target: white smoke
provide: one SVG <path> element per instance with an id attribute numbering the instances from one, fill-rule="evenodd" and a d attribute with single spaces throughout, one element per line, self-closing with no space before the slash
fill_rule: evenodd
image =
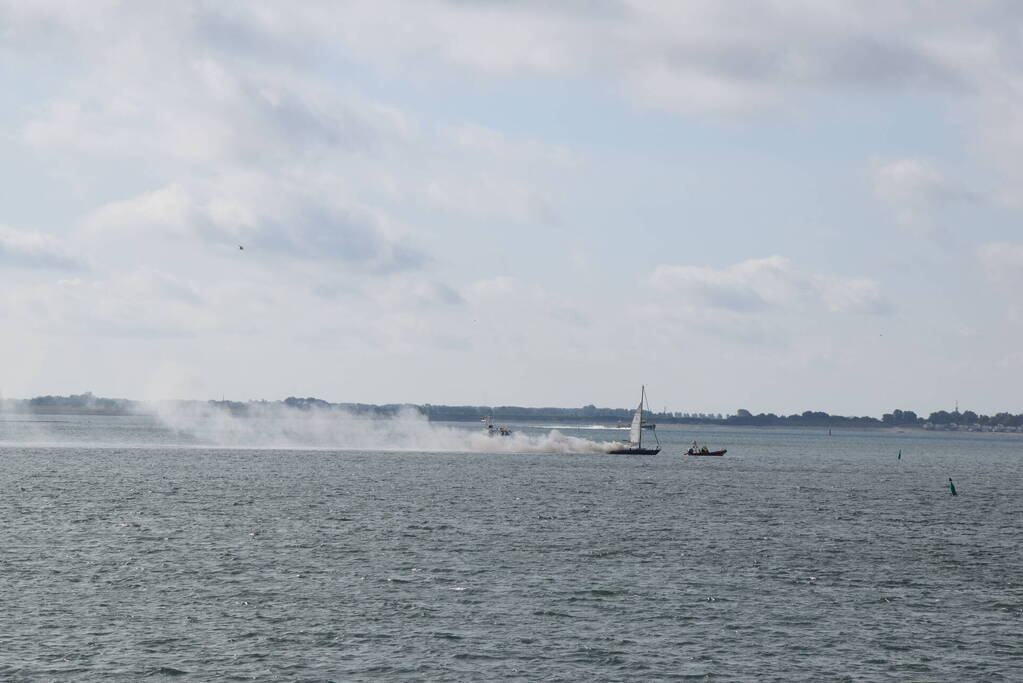
<path id="1" fill-rule="evenodd" d="M 0 446 L 11 445 L 47 444 L 55 441 L 53 425 L 67 420 L 58 415 L 37 415 L 26 413 L 23 409 L 12 402 L 0 399 Z"/>
<path id="2" fill-rule="evenodd" d="M 298 409 L 279 404 L 248 404 L 244 414 L 233 414 L 228 408 L 202 403 L 159 402 L 148 406 L 167 428 L 197 444 L 244 448 L 323 448 L 347 450 L 513 453 L 605 453 L 613 444 L 564 435 L 555 429 L 543 434 L 528 434 L 515 430 L 510 436 L 490 435 L 484 427 L 455 427 L 433 423 L 412 407 L 403 409 L 394 417 L 377 417 L 358 415 L 342 409 L 322 408 Z"/>

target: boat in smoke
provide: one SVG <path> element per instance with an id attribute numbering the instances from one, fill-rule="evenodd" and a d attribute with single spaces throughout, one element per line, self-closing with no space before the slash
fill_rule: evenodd
<path id="1" fill-rule="evenodd" d="M 485 423 L 487 432 L 489 436 L 511 436 L 513 431 L 505 427 L 494 425 L 490 417 L 481 418 L 481 422 Z"/>
<path id="2" fill-rule="evenodd" d="M 659 440 L 657 440 L 656 432 L 654 432 L 654 437 L 657 442 L 657 448 L 644 448 L 642 444 L 643 418 L 643 414 L 645 401 L 645 386 L 641 386 L 641 397 L 631 423 L 630 430 L 629 441 L 620 443 L 607 452 L 610 454 L 624 454 L 653 455 L 660 452 Z"/>
<path id="3" fill-rule="evenodd" d="M 640 428 L 651 430 L 656 429 L 656 424 L 654 423 L 643 421 Z M 618 423 L 616 427 L 620 429 L 625 428 L 630 428 L 632 423 Z"/>

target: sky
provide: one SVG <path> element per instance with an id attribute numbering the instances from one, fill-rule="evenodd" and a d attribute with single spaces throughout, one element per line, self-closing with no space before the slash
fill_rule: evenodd
<path id="1" fill-rule="evenodd" d="M 0 0 L 0 394 L 7 398 L 84 392 L 136 399 L 274 399 L 306 395 L 337 402 L 626 407 L 645 385 L 652 408 L 682 412 L 825 412 L 877 416 L 895 409 L 1023 413 L 1023 230 L 1023 6 L 1011 1 L 955 2 L 534 0 L 339 0 L 145 3 Z"/>

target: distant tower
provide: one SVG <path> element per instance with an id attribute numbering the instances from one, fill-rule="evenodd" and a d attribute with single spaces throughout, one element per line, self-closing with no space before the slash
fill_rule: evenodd
<path id="1" fill-rule="evenodd" d="M 958 407 L 958 402 L 956 399 L 955 403 L 955 407 L 954 412 L 958 413 L 959 412 Z"/>

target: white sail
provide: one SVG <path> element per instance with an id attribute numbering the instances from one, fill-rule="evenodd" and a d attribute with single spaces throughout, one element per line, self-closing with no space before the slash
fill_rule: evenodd
<path id="1" fill-rule="evenodd" d="M 659 441 L 655 448 L 642 448 L 643 413 L 645 402 L 645 385 L 641 390 L 641 396 L 640 401 L 635 411 L 630 427 L 629 442 L 620 442 L 612 448 L 607 451 L 610 454 L 626 454 L 655 455 L 661 451 Z M 656 432 L 653 439 L 657 440 Z"/>
<path id="2" fill-rule="evenodd" d="M 631 424 L 629 441 L 633 444 L 640 445 L 641 443 L 642 422 L 643 402 L 643 394 L 646 392 L 644 387 L 641 392 L 641 398 L 638 406 L 636 410 Z"/>

